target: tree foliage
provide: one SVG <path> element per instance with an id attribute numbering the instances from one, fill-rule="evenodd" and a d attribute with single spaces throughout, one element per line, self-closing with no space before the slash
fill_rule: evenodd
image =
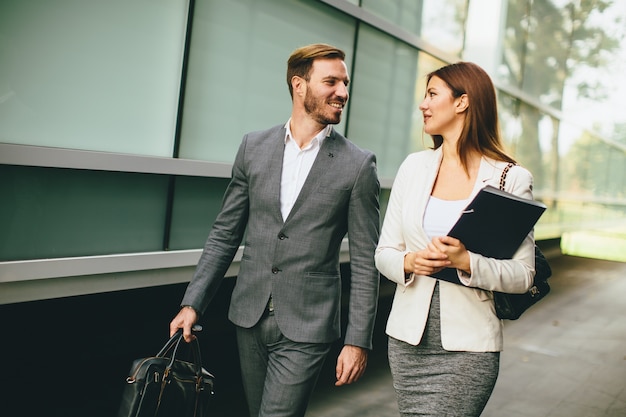
<path id="1" fill-rule="evenodd" d="M 602 24 L 607 19 L 619 19 L 604 14 L 612 4 L 613 0 L 571 0 L 555 4 L 555 0 L 509 0 L 503 44 L 502 64 L 498 76 L 528 94 L 534 99 L 557 112 L 562 111 L 564 91 L 568 85 L 575 85 L 578 97 L 596 100 L 603 100 L 610 85 L 604 84 L 606 79 L 597 75 L 609 64 L 614 53 L 620 47 L 620 40 L 610 35 Z M 546 114 L 533 106 L 519 102 L 513 112 L 522 127 L 522 132 L 515 150 L 516 157 L 534 173 L 537 187 L 550 188 L 556 192 L 559 188 L 560 167 L 558 134 L 559 121 L 552 117 L 551 155 L 544 155 L 539 144 L 540 124 Z"/>

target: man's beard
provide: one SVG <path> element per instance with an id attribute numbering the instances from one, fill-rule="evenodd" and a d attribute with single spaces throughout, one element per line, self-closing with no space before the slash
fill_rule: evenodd
<path id="1" fill-rule="evenodd" d="M 307 92 L 306 97 L 304 103 L 304 108 L 307 113 L 316 121 L 321 124 L 325 125 L 334 124 L 338 124 L 341 120 L 341 113 L 335 114 L 334 112 L 331 114 L 325 114 L 322 109 L 326 106 L 325 102 L 318 98 L 314 96 L 311 90 L 307 86 Z"/>

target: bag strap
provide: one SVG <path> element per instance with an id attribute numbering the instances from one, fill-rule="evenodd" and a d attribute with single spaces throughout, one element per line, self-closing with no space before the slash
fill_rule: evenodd
<path id="1" fill-rule="evenodd" d="M 499 188 L 504 191 L 505 189 L 506 176 L 511 167 L 515 166 L 517 164 L 513 163 L 508 163 L 506 167 L 503 170 L 500 180 Z"/>
<path id="2" fill-rule="evenodd" d="M 545 281 L 552 275 L 552 271 L 550 266 L 547 261 L 544 254 L 541 251 L 539 247 L 535 243 L 535 260 L 536 276 L 546 277 L 542 279 Z M 500 189 L 504 190 L 505 183 L 507 174 L 511 167 L 518 164 L 512 163 L 508 163 L 506 167 L 503 170 L 500 180 Z M 540 262 L 537 261 L 539 258 Z"/>

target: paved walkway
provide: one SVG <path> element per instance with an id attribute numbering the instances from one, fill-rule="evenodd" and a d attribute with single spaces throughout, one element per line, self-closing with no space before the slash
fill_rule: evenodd
<path id="1" fill-rule="evenodd" d="M 554 273 L 550 281 L 552 290 L 548 297 L 525 313 L 519 320 L 505 322 L 505 349 L 501 357 L 501 370 L 494 392 L 481 417 L 626 417 L 626 263 L 613 262 L 564 256 L 551 261 Z M 368 371 L 362 380 L 353 386 L 338 388 L 321 388 L 317 390 L 306 417 L 384 417 L 398 416 L 390 375 L 384 355 L 379 353 L 371 358 Z"/>

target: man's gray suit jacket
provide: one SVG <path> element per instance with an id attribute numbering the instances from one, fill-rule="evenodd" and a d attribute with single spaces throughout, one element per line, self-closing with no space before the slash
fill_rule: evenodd
<path id="1" fill-rule="evenodd" d="M 181 303 L 203 312 L 216 292 L 245 234 L 245 245 L 239 272 L 229 308 L 229 319 L 238 326 L 250 329 L 262 317 L 271 294 L 278 326 L 286 337 L 297 342 L 326 343 L 340 338 L 341 286 L 339 258 L 342 239 L 348 234 L 351 272 L 348 321 L 344 343 L 371 349 L 371 342 L 378 297 L 379 275 L 374 263 L 374 253 L 379 235 L 379 189 L 374 153 L 360 149 L 334 130 L 323 142 L 313 166 L 287 219 L 283 221 L 280 206 L 280 190 L 285 131 L 283 124 L 265 131 L 249 133 L 243 139 L 234 162 L 231 181 L 225 194 L 222 208 L 217 217 L 207 240 L 193 278 Z"/>

